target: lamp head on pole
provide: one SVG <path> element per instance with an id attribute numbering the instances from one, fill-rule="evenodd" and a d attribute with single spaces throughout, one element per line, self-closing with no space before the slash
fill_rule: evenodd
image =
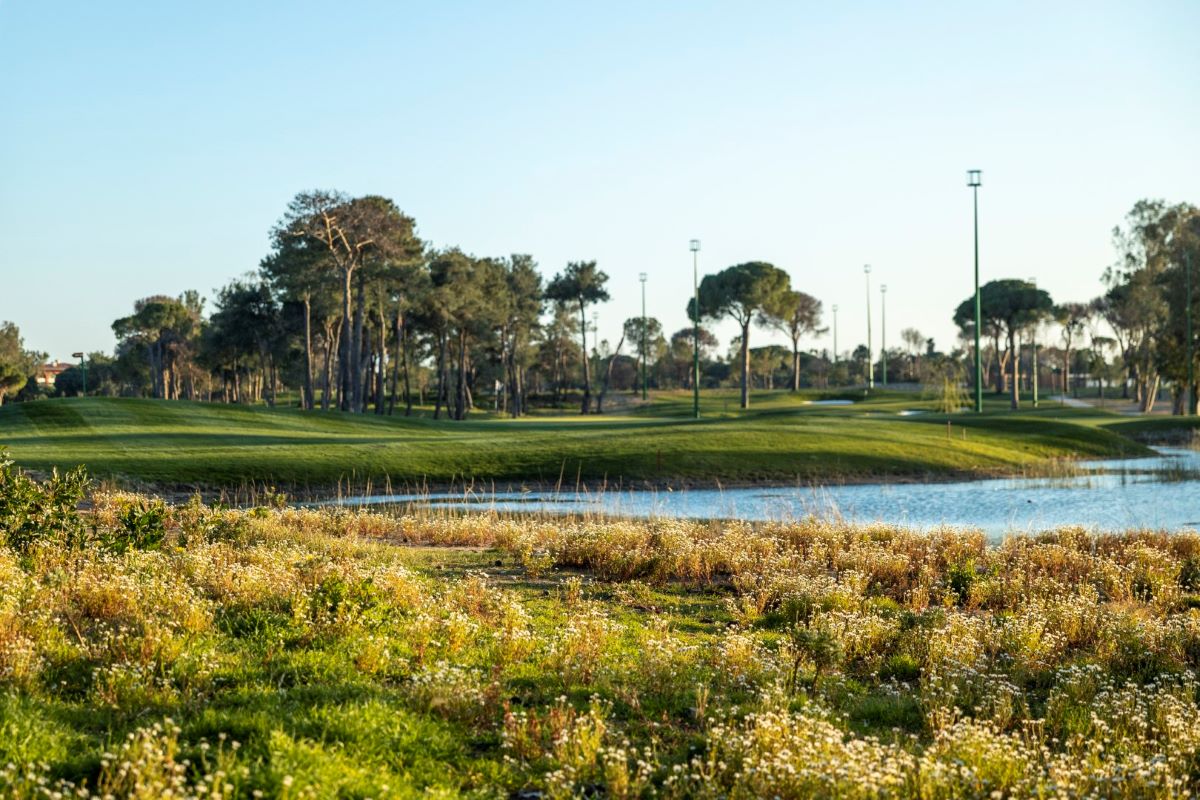
<path id="1" fill-rule="evenodd" d="M 86 355 L 82 352 L 74 352 L 76 353 L 72 353 L 72 357 L 74 358 L 81 359 Z"/>
<path id="2" fill-rule="evenodd" d="M 832 310 L 835 315 L 838 311 L 838 307 L 837 303 L 832 305 Z"/>
<path id="3" fill-rule="evenodd" d="M 864 265 L 863 270 L 865 274 L 870 274 L 871 272 L 871 265 L 867 264 L 868 265 Z"/>
<path id="4" fill-rule="evenodd" d="M 639 281 L 643 283 L 644 284 L 647 280 L 647 273 L 643 272 L 639 273 Z"/>
<path id="5" fill-rule="evenodd" d="M 981 185 L 981 170 L 974 169 L 972 170 L 968 170 L 967 174 L 968 178 L 968 187 L 977 187 Z"/>
<path id="6" fill-rule="evenodd" d="M 881 284 L 880 288 L 881 294 L 886 294 L 887 290 L 887 285 L 885 284 Z"/>
<path id="7" fill-rule="evenodd" d="M 689 242 L 689 247 L 690 251 L 694 252 L 698 252 L 700 249 L 700 239 L 691 239 Z"/>

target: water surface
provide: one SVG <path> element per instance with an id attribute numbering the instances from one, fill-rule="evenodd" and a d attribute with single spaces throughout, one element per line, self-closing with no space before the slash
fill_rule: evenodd
<path id="1" fill-rule="evenodd" d="M 868 484 L 809 487 L 782 487 L 703 489 L 680 491 L 611 490 L 601 494 L 566 492 L 521 492 L 376 495 L 336 501 L 348 505 L 396 505 L 507 512 L 573 513 L 586 512 L 637 517 L 728 518 L 764 521 L 782 521 L 809 517 L 838 518 L 857 523 L 883 522 L 923 529 L 946 526 L 981 529 L 995 538 L 1008 533 L 1028 533 L 1072 524 L 1100 530 L 1200 528 L 1200 452 L 1181 449 L 1161 449 L 1156 457 L 1079 462 L 1088 473 L 1058 478 L 1011 478 L 935 483 Z"/>

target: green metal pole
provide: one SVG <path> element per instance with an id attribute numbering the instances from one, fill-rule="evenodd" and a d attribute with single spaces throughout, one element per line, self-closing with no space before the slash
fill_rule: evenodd
<path id="1" fill-rule="evenodd" d="M 642 380 L 642 398 L 644 402 L 648 399 L 648 394 L 646 352 L 647 329 L 646 324 L 646 274 L 642 273 L 641 277 L 642 291 L 642 313 L 641 336 Z"/>
<path id="2" fill-rule="evenodd" d="M 864 270 L 866 285 L 866 304 L 867 326 L 867 346 L 868 354 L 867 368 L 868 390 L 869 391 L 874 389 L 874 373 L 870 300 L 870 273 L 871 269 L 870 265 L 865 265 Z"/>
<path id="3" fill-rule="evenodd" d="M 83 396 L 87 396 L 87 376 L 86 357 L 81 357 L 82 386 L 83 392 Z"/>
<path id="4" fill-rule="evenodd" d="M 698 288 L 698 247 L 693 247 L 694 287 L 693 319 L 694 323 L 694 357 L 693 372 L 694 406 L 694 419 L 700 419 L 700 395 L 699 391 L 700 369 L 699 353 L 700 343 Z"/>
<path id="5" fill-rule="evenodd" d="M 982 383 L 983 377 L 981 347 L 981 307 L 979 273 L 978 201 L 978 184 L 973 187 L 974 211 L 974 275 L 975 295 L 974 299 L 975 323 L 974 328 L 975 350 L 975 413 L 982 413 L 983 407 L 983 388 Z"/>
<path id="6" fill-rule="evenodd" d="M 1032 406 L 1037 409 L 1039 403 L 1038 380 L 1038 345 L 1036 341 L 1036 332 L 1031 336 L 1032 358 Z"/>
<path id="7" fill-rule="evenodd" d="M 886 295 L 887 285 L 881 285 L 881 369 L 882 385 L 885 389 L 888 383 L 886 342 Z"/>
<path id="8" fill-rule="evenodd" d="M 1185 251 L 1186 301 L 1186 328 L 1188 371 L 1189 413 L 1193 415 L 1197 414 L 1197 406 L 1196 385 L 1194 371 L 1194 346 L 1192 322 L 1192 291 L 1190 251 Z"/>

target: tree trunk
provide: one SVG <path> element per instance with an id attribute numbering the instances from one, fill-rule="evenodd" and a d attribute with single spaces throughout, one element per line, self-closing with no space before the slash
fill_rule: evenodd
<path id="1" fill-rule="evenodd" d="M 378 369 L 376 379 L 375 404 L 375 415 L 383 415 L 385 411 L 386 385 L 386 363 L 385 354 L 387 353 L 386 340 L 388 326 L 382 299 L 381 298 L 378 310 L 379 320 Z"/>
<path id="2" fill-rule="evenodd" d="M 345 412 L 351 410 L 351 387 L 352 375 L 351 371 L 353 340 L 350 329 L 352 320 L 351 298 L 353 273 L 352 268 L 345 268 L 343 272 L 343 296 L 340 341 L 338 395 L 338 407 Z"/>
<path id="3" fill-rule="evenodd" d="M 403 342 L 401 334 L 402 326 L 402 312 L 398 303 L 394 323 L 394 336 L 396 349 L 393 362 L 391 389 L 387 412 L 389 416 L 393 415 L 398 400 L 401 364 L 403 360 Z"/>
<path id="4" fill-rule="evenodd" d="M 1070 360 L 1071 342 L 1069 338 L 1065 342 L 1064 353 L 1063 375 L 1064 377 L 1063 384 L 1064 396 L 1066 395 L 1071 384 Z"/>
<path id="5" fill-rule="evenodd" d="M 606 369 L 603 383 L 597 401 L 596 414 L 603 414 L 602 406 L 604 398 L 609 388 L 612 371 L 615 363 L 622 349 L 626 337 L 622 334 L 615 351 L 610 358 Z"/>
<path id="6" fill-rule="evenodd" d="M 748 337 L 750 324 L 750 319 L 748 316 L 742 327 L 741 356 L 741 409 L 749 409 L 749 383 L 750 377 Z M 871 369 L 870 364 L 867 369 Z"/>
<path id="7" fill-rule="evenodd" d="M 1019 409 L 1020 404 L 1019 395 L 1020 360 L 1015 331 L 1010 331 L 1008 337 L 1008 345 L 1012 370 L 1010 383 L 1011 395 L 1010 407 L 1014 410 Z"/>
<path id="8" fill-rule="evenodd" d="M 366 365 L 363 356 L 370 343 L 364 336 L 365 318 L 365 281 L 361 272 L 357 281 L 353 323 L 352 359 L 351 371 L 353 376 L 351 401 L 352 409 L 355 413 L 364 413 L 366 400 L 365 385 L 366 378 L 365 373 Z"/>
<path id="9" fill-rule="evenodd" d="M 798 347 L 798 340 L 793 339 L 793 352 L 792 375 L 792 392 L 798 392 L 800 388 L 800 355 Z"/>
<path id="10" fill-rule="evenodd" d="M 1152 413 L 1156 403 L 1160 379 L 1159 374 L 1155 374 L 1146 382 L 1146 386 L 1141 411 L 1146 414 Z"/>
<path id="11" fill-rule="evenodd" d="M 436 363 L 438 375 L 438 384 L 435 399 L 435 407 L 434 420 L 439 419 L 442 400 L 444 395 L 446 379 L 445 363 L 446 359 L 447 339 L 446 333 L 443 331 L 438 333 L 439 339 L 439 350 Z"/>
<path id="12" fill-rule="evenodd" d="M 314 407 L 314 391 L 311 318 L 311 299 L 310 294 L 306 292 L 303 298 L 304 310 L 305 360 L 305 375 L 304 396 L 302 400 L 302 409 L 311 411 Z"/>
<path id="13" fill-rule="evenodd" d="M 591 390 L 590 383 L 590 372 L 589 359 L 586 347 L 586 327 L 585 304 L 581 298 L 579 304 L 581 320 L 581 337 L 584 385 L 583 386 L 583 394 L 581 406 L 581 414 L 587 414 L 589 410 Z"/>
<path id="14" fill-rule="evenodd" d="M 1002 355 L 999 336 L 998 335 L 993 338 L 993 351 L 995 358 L 996 369 L 995 378 L 995 390 L 996 394 L 1002 394 L 1006 391 L 1007 377 L 1007 354 Z"/>
<path id="15" fill-rule="evenodd" d="M 334 354 L 339 352 L 340 342 L 339 332 L 341 327 L 330 321 L 326 326 L 326 339 L 324 349 L 324 368 L 322 406 L 323 411 L 329 410 L 332 397 L 336 392 L 333 370 L 334 366 Z"/>
<path id="16" fill-rule="evenodd" d="M 403 321 L 401 330 L 402 342 L 402 350 L 404 390 L 404 398 L 406 407 L 405 416 L 411 416 L 413 407 L 410 379 L 408 332 L 408 327 L 406 321 Z"/>
<path id="17" fill-rule="evenodd" d="M 458 339 L 458 369 L 454 419 L 459 420 L 465 419 L 467 403 L 467 387 L 466 383 L 467 373 L 466 363 L 467 347 L 467 342 L 465 328 L 460 327 Z"/>

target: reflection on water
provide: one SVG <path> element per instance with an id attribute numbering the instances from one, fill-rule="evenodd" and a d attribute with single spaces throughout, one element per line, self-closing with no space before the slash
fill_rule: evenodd
<path id="1" fill-rule="evenodd" d="M 947 525 L 982 529 L 995 537 L 1010 532 L 1033 532 L 1069 524 L 1104 530 L 1143 528 L 1175 530 L 1200 527 L 1200 452 L 1180 449 L 1162 449 L 1157 457 L 1080 462 L 1088 473 L 1069 477 L 1002 479 L 940 483 L 843 485 L 816 487 L 780 487 L 607 492 L 600 494 L 537 492 L 366 496 L 337 502 L 355 505 L 412 505 L 453 509 L 488 509 L 504 512 L 570 513 L 583 512 L 640 517 L 728 518 L 775 521 L 814 516 L 866 523 L 878 521 L 919 528 Z"/>

